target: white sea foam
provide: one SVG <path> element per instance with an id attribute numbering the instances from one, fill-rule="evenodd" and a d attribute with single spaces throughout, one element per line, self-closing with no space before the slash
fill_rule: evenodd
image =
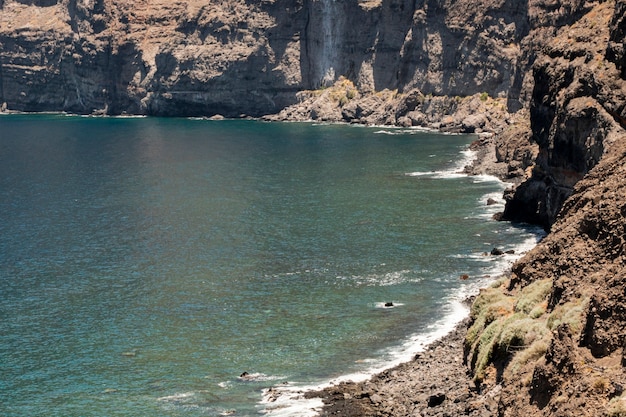
<path id="1" fill-rule="evenodd" d="M 529 228 L 527 238 L 513 247 L 514 253 L 497 256 L 486 256 L 481 253 L 456 256 L 465 256 L 473 260 L 488 263 L 482 269 L 483 275 L 465 282 L 455 293 L 448 296 L 440 319 L 427 327 L 426 331 L 410 335 L 405 341 L 394 347 L 379 353 L 375 359 L 367 358 L 356 362 L 369 365 L 366 369 L 339 377 L 319 384 L 306 386 L 292 383 L 265 390 L 262 403 L 262 412 L 270 416 L 285 417 L 310 417 L 317 416 L 324 404 L 320 398 L 304 398 L 307 392 L 320 390 L 346 381 L 361 382 L 370 378 L 374 375 L 409 361 L 418 353 L 423 351 L 431 344 L 453 331 L 458 324 L 468 316 L 469 310 L 466 300 L 470 297 L 477 295 L 479 291 L 511 267 L 512 263 L 536 245 L 542 234 L 539 228 Z M 385 302 L 375 303 L 376 308 L 385 308 Z M 396 307 L 402 305 L 393 303 Z"/>
<path id="2" fill-rule="evenodd" d="M 464 149 L 461 153 L 461 157 L 454 165 L 447 169 L 430 171 L 418 171 L 406 173 L 405 176 L 418 177 L 429 177 L 437 179 L 451 179 L 467 177 L 469 174 L 464 173 L 465 167 L 469 165 L 475 158 L 476 152 L 469 149 Z M 492 181 L 497 181 L 497 178 L 489 176 L 472 176 L 475 180 L 475 182 Z"/>
<path id="3" fill-rule="evenodd" d="M 239 380 L 246 381 L 271 381 L 282 380 L 286 378 L 285 376 L 272 375 L 268 375 L 261 373 L 245 373 L 238 377 Z"/>
<path id="4" fill-rule="evenodd" d="M 171 410 L 177 413 L 181 413 L 185 414 L 190 413 L 206 415 L 229 415 L 233 414 L 234 410 L 227 410 L 215 408 L 208 405 L 207 398 L 214 399 L 214 398 L 210 392 L 201 390 L 196 392 L 184 392 L 158 398 L 157 400 L 165 410 Z"/>
<path id="5" fill-rule="evenodd" d="M 174 402 L 174 403 L 183 401 L 188 399 L 194 396 L 196 394 L 193 392 L 186 392 L 182 393 L 179 393 L 167 396 L 165 396 L 157 398 L 158 401 L 167 402 Z"/>
<path id="6" fill-rule="evenodd" d="M 385 301 L 387 302 L 378 302 L 373 305 L 377 308 L 387 309 L 390 309 L 403 306 L 405 304 L 401 303 L 389 301 Z"/>
<path id="7" fill-rule="evenodd" d="M 375 131 L 374 134 L 401 135 L 413 134 L 430 133 L 435 133 L 439 135 L 456 136 L 465 134 L 460 133 L 450 132 L 442 132 L 437 129 L 420 126 L 404 127 L 393 126 L 379 125 L 370 125 L 370 127 L 380 128 L 382 130 Z"/>
<path id="8" fill-rule="evenodd" d="M 272 416 L 287 417 L 311 417 L 317 415 L 323 406 L 322 400 L 318 398 L 305 398 L 306 392 L 320 390 L 346 381 L 361 382 L 369 379 L 372 375 L 377 374 L 412 359 L 416 353 L 423 351 L 426 347 L 452 331 L 460 321 L 466 317 L 469 311 L 460 298 L 456 297 L 457 299 L 450 303 L 443 318 L 427 328 L 428 331 L 411 336 L 403 343 L 396 347 L 385 352 L 377 359 L 371 359 L 359 361 L 361 363 L 366 363 L 370 366 L 364 371 L 344 375 L 318 385 L 302 386 L 290 384 L 265 390 L 262 404 L 264 413 Z"/>
<path id="9" fill-rule="evenodd" d="M 421 281 L 421 278 L 414 276 L 414 271 L 408 270 L 402 270 L 400 271 L 396 271 L 378 274 L 371 274 L 364 276 L 352 275 L 354 276 L 338 276 L 336 280 L 347 281 L 351 281 L 353 285 L 362 286 L 388 286 L 411 282 L 416 283 Z"/>
<path id="10" fill-rule="evenodd" d="M 440 170 L 438 171 L 420 171 L 408 173 L 404 174 L 407 176 L 418 177 L 430 177 L 438 179 L 452 179 L 465 177 L 466 175 L 461 172 L 450 170 Z"/>

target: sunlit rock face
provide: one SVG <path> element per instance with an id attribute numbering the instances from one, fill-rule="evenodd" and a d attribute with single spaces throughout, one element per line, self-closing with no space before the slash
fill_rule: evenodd
<path id="1" fill-rule="evenodd" d="M 523 49 L 523 41 L 533 27 L 529 5 L 514 1 L 410 1 L 406 0 L 350 1 L 329 0 L 201 1 L 172 2 L 163 0 L 141 0 L 133 2 L 116 0 L 3 0 L 0 23 L 1 99 L 9 109 L 33 111 L 60 110 L 84 113 L 183 115 L 209 115 L 219 113 L 231 116 L 271 114 L 295 102 L 298 91 L 330 86 L 341 77 L 349 78 L 362 91 L 418 89 L 425 94 L 463 96 L 484 92 L 493 97 L 508 97 L 512 108 L 518 107 L 527 68 L 532 59 Z"/>

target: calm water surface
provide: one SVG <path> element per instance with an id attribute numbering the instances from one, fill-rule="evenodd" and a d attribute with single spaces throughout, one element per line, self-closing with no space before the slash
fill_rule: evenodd
<path id="1" fill-rule="evenodd" d="M 366 374 L 383 363 L 411 353 L 425 336 L 446 328 L 459 319 L 460 300 L 482 285 L 511 259 L 482 256 L 493 247 L 508 249 L 534 242 L 533 233 L 489 220 L 498 206 L 485 207 L 486 196 L 498 197 L 504 187 L 495 180 L 453 174 L 472 138 L 393 129 L 231 121 L 212 122 L 197 120 L 88 118 L 55 116 L 0 116 L 0 414 L 8 416 L 156 416 L 257 415 L 264 412 L 262 390 L 274 385 L 294 386 L 319 384 L 345 374 Z M 297 407 L 283 412 L 292 416 L 304 410 Z M 237 378 L 244 370 L 252 375 L 252 380 Z M 384 302 L 394 302 L 395 308 L 383 308 Z M 470 280 L 460 281 L 460 274 L 470 274 Z"/>

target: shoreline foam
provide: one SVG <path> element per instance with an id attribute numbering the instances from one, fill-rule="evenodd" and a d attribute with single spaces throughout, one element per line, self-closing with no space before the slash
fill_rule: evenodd
<path id="1" fill-rule="evenodd" d="M 513 246 L 513 254 L 504 254 L 497 258 L 485 258 L 489 261 L 494 261 L 492 268 L 485 268 L 483 278 L 473 281 L 472 285 L 463 286 L 456 293 L 449 295 L 446 304 L 447 313 L 443 318 L 427 327 L 428 331 L 410 335 L 398 345 L 380 352 L 376 359 L 367 359 L 374 364 L 364 372 L 346 374 L 316 385 L 307 385 L 287 384 L 269 388 L 263 391 L 262 412 L 273 417 L 311 417 L 320 416 L 328 403 L 328 393 L 338 387 L 344 385 L 363 384 L 399 367 L 409 366 L 414 358 L 439 343 L 445 343 L 445 339 L 456 333 L 463 332 L 464 324 L 469 318 L 471 300 L 485 287 L 510 271 L 512 264 L 535 246 L 544 234 L 543 230 L 537 227 L 527 227 L 530 236 Z M 410 176 L 431 175 L 435 178 L 444 179 L 467 177 L 478 178 L 482 181 L 496 181 L 502 185 L 499 204 L 485 206 L 485 213 L 480 215 L 491 217 L 504 206 L 502 193 L 509 184 L 492 175 L 474 175 L 463 172 L 467 166 L 474 163 L 479 156 L 476 151 L 466 148 L 460 152 L 464 156 L 449 169 L 431 172 L 404 174 Z M 494 192 L 482 195 L 481 199 L 493 198 Z"/>

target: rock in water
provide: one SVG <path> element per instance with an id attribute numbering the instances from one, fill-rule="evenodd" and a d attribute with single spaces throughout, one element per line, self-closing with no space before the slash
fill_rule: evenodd
<path id="1" fill-rule="evenodd" d="M 493 248 L 490 254 L 494 256 L 499 256 L 504 254 L 504 253 L 501 249 L 497 248 Z"/>

